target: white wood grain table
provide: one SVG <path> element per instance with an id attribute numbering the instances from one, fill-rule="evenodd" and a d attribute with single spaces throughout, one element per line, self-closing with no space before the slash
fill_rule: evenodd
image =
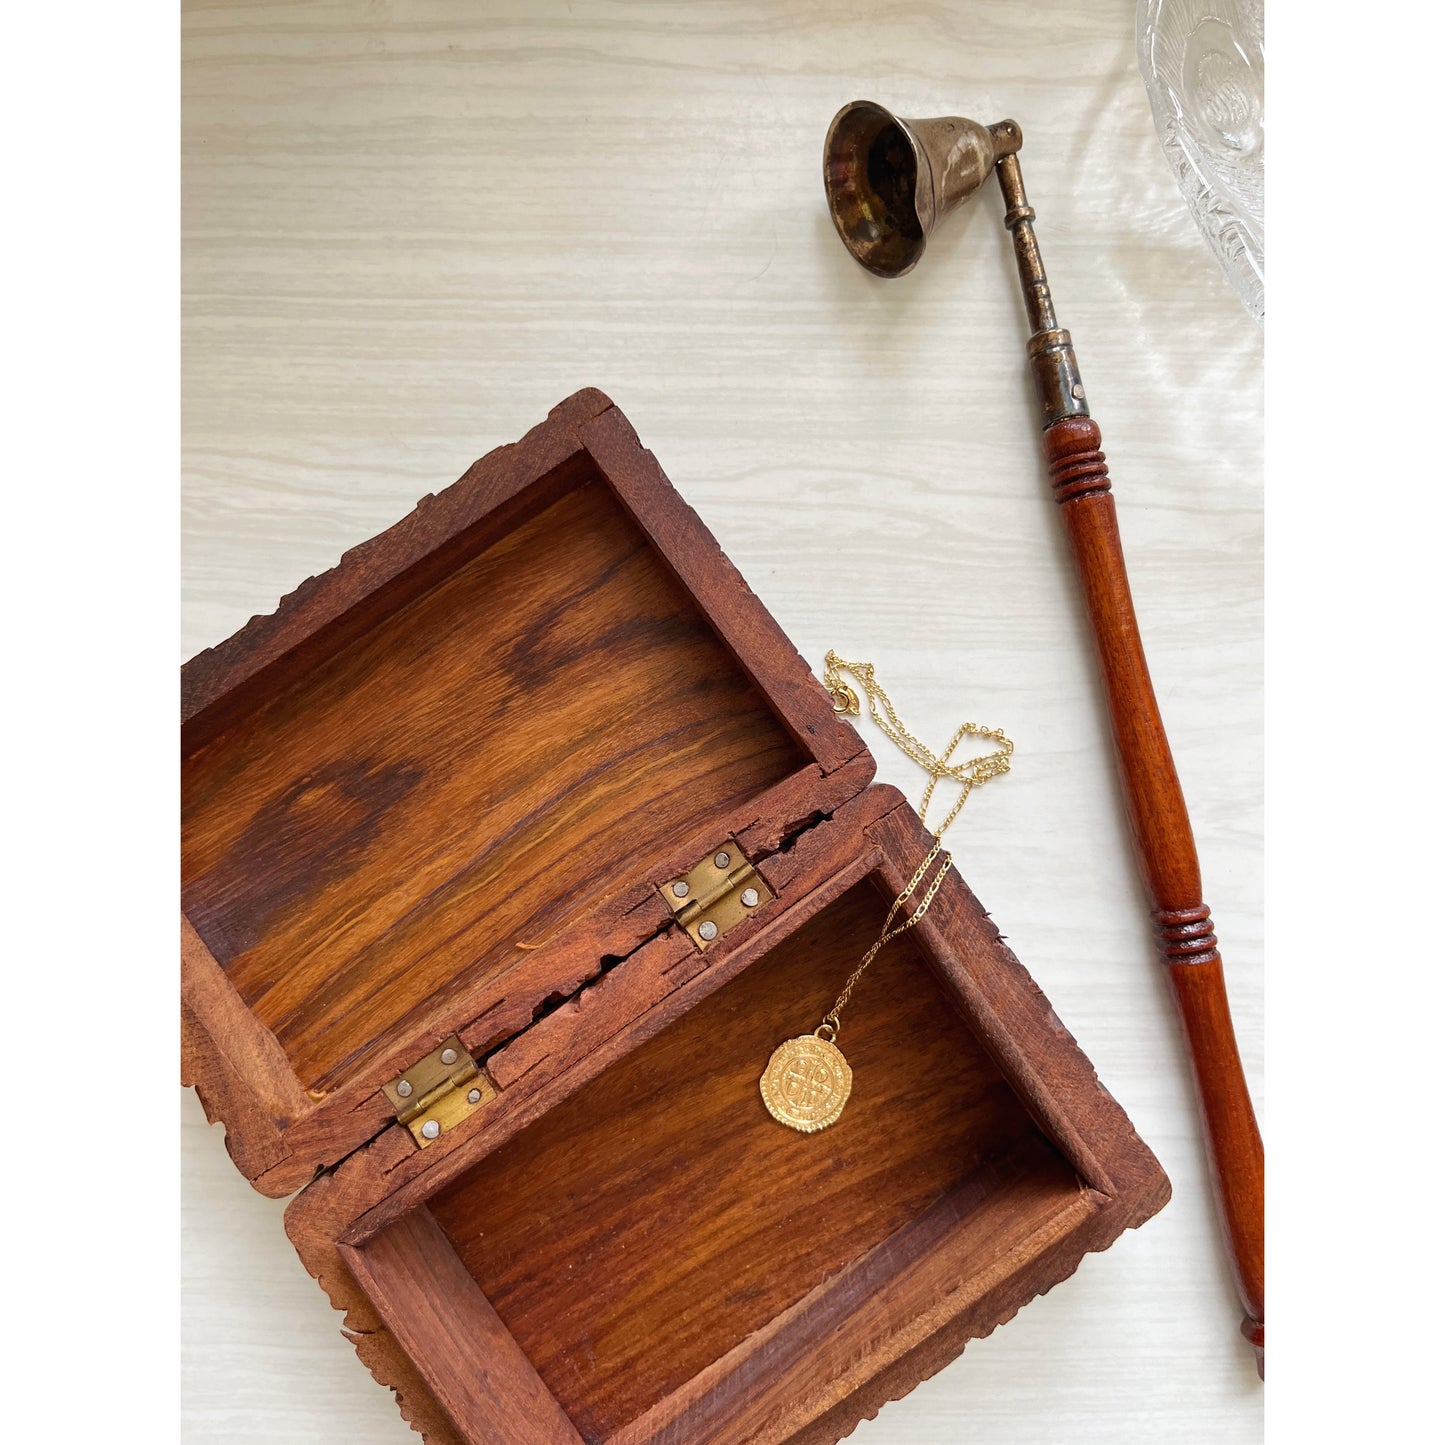
<path id="1" fill-rule="evenodd" d="M 1257 1442 L 1263 1408 L 1216 1235 L 1184 1061 L 1134 873 L 1081 609 L 1037 453 L 1020 307 L 995 188 L 936 235 L 918 272 L 892 284 L 866 276 L 835 241 L 821 198 L 820 149 L 828 119 L 848 99 L 876 98 L 905 116 L 953 112 L 1023 123 L 1025 174 L 1063 323 L 1071 328 L 1109 455 L 1143 630 L 1193 818 L 1249 1080 L 1262 1106 L 1262 341 L 1193 226 L 1157 143 L 1135 61 L 1129 0 L 1034 3 L 468 4 L 429 0 L 331 0 L 327 3 L 188 3 L 184 17 L 184 656 L 217 641 L 585 384 L 608 391 L 798 646 L 818 666 L 828 646 L 872 661 L 916 732 L 941 742 L 964 716 L 1004 727 L 1018 742 L 1015 773 L 976 796 L 950 845 L 969 880 L 1173 1178 L 1172 1204 L 856 1435 L 860 1442 Z M 183 1096 L 184 1439 L 398 1445 L 413 1436 L 362 1367 L 282 1234 L 282 1206 L 249 1190 L 190 1094 Z M 916 797 L 921 779 L 873 733 L 881 777 Z"/>

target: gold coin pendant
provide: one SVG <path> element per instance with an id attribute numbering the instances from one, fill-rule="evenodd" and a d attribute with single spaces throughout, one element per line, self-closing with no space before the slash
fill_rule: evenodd
<path id="1" fill-rule="evenodd" d="M 852 1072 L 841 1051 L 829 1040 L 813 1035 L 804 1035 L 784 1042 L 774 1051 L 760 1080 L 760 1089 L 764 1104 L 774 1119 L 787 1126 L 805 1133 L 815 1132 L 834 1123 L 842 1113 L 851 1089 Z"/>

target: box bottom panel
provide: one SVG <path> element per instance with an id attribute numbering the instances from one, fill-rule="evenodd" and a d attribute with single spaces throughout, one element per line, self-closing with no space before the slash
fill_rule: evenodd
<path id="1" fill-rule="evenodd" d="M 888 1288 L 890 1268 L 903 1273 L 925 1234 L 968 1244 L 950 1253 L 963 1273 L 986 1273 L 1052 1216 L 1077 1204 L 1081 1187 L 1073 1169 L 1042 1134 L 975 1036 L 910 934 L 888 945 L 853 994 L 839 1042 L 854 1072 L 852 1097 L 837 1124 L 809 1136 L 784 1128 L 765 1112 L 757 1081 L 776 1044 L 813 1029 L 876 934 L 889 901 L 867 880 L 833 903 L 736 979 L 485 1158 L 429 1202 L 429 1210 L 462 1265 L 584 1440 L 604 1441 L 690 1388 L 742 1345 L 869 1252 L 870 1288 Z M 878 1246 L 896 1236 L 913 1241 L 894 1261 Z"/>

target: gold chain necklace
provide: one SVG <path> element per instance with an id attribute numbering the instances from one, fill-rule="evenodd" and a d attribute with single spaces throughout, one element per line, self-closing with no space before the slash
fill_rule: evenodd
<path id="1" fill-rule="evenodd" d="M 833 697 L 835 712 L 859 716 L 859 696 L 844 678 L 851 675 L 867 696 L 871 718 L 892 741 L 930 775 L 918 809 L 924 822 L 939 779 L 950 778 L 962 785 L 960 793 L 940 826 L 933 832 L 935 843 L 888 911 L 878 937 L 848 979 L 834 1004 L 813 1033 L 786 1040 L 775 1049 L 760 1080 L 761 1095 L 769 1112 L 777 1121 L 807 1134 L 829 1126 L 840 1117 L 852 1088 L 852 1072 L 836 1042 L 840 1029 L 839 1016 L 867 968 L 887 942 L 914 927 L 927 913 L 951 864 L 951 855 L 942 851 L 941 837 L 959 814 L 974 786 L 1009 771 L 1013 744 L 1002 731 L 964 722 L 941 754 L 934 754 L 901 723 L 890 699 L 875 678 L 873 664 L 845 661 L 829 650 L 823 683 Z M 964 737 L 985 737 L 1000 745 L 996 751 L 955 764 L 950 759 Z M 919 901 L 903 922 L 895 926 L 893 921 L 938 864 Z"/>

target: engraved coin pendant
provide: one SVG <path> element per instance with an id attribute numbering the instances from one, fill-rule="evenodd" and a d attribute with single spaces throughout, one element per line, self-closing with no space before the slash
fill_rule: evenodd
<path id="1" fill-rule="evenodd" d="M 761 1095 L 768 1111 L 780 1123 L 805 1133 L 817 1131 L 834 1123 L 842 1113 L 851 1089 L 852 1072 L 841 1051 L 829 1040 L 811 1034 L 784 1041 L 774 1052 L 760 1080 Z"/>

